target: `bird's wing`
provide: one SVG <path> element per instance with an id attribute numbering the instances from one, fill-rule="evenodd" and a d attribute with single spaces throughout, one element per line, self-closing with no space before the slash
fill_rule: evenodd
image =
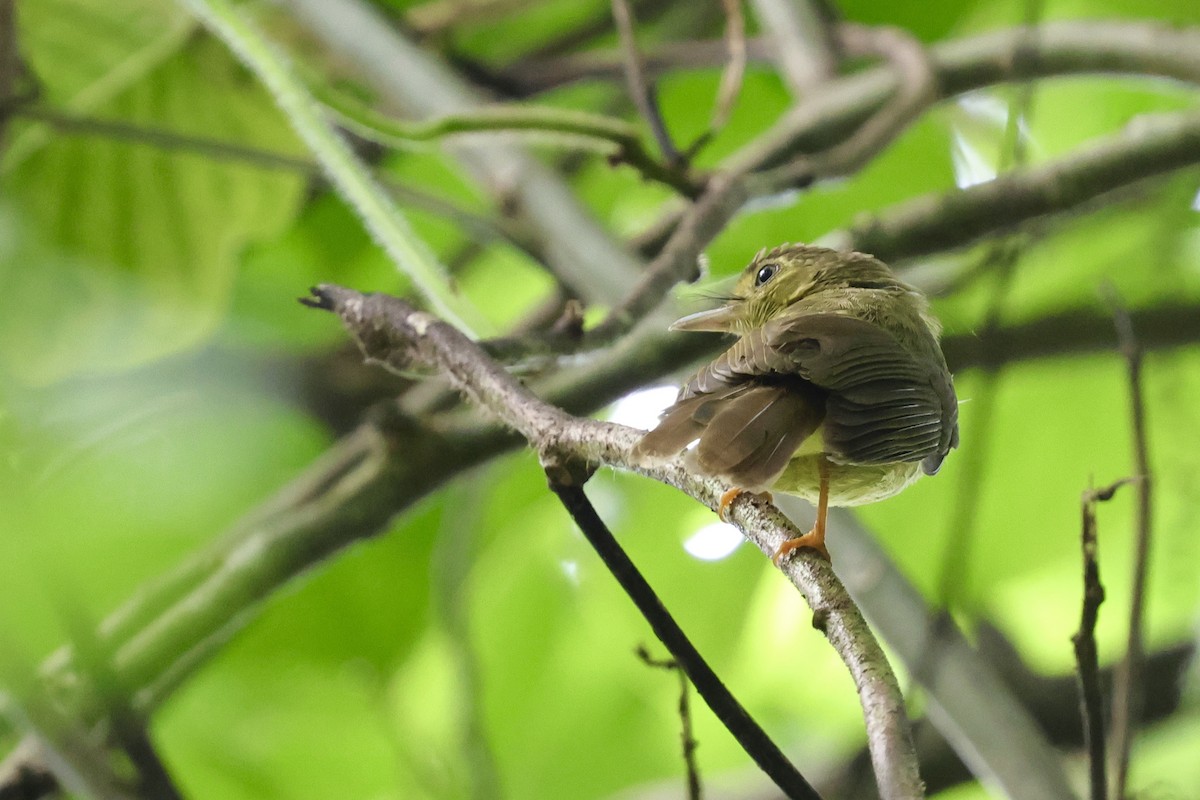
<path id="1" fill-rule="evenodd" d="M 824 431 L 826 449 L 839 461 L 863 464 L 921 460 L 925 473 L 936 472 L 949 449 L 957 444 L 957 402 L 949 376 L 939 358 L 921 362 L 887 331 L 870 322 L 837 314 L 811 314 L 773 320 L 747 333 L 727 351 L 699 371 L 680 392 L 680 404 L 693 397 L 710 396 L 747 382 L 771 384 L 793 376 L 828 392 Z"/>
<path id="2" fill-rule="evenodd" d="M 695 395 L 679 401 L 665 413 L 657 428 L 645 435 L 636 447 L 635 456 L 644 459 L 672 456 L 699 438 L 699 443 L 689 456 L 707 473 L 724 476 L 743 489 L 759 490 L 768 488 L 783 470 L 798 447 L 819 427 L 824 416 L 824 398 L 810 387 L 786 388 L 782 386 L 743 382 L 721 386 L 711 393 Z"/>

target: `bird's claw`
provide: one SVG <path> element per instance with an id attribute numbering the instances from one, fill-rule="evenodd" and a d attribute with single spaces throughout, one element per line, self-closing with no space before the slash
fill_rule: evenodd
<path id="1" fill-rule="evenodd" d="M 770 492 L 755 493 L 739 488 L 732 488 L 723 493 L 719 501 L 717 511 L 719 519 L 723 522 L 729 523 L 729 511 L 732 504 L 743 494 L 750 494 L 766 500 L 768 502 L 773 502 L 773 497 Z"/>
<path id="2" fill-rule="evenodd" d="M 824 532 L 815 528 L 807 534 L 787 540 L 781 544 L 772 557 L 772 561 L 778 567 L 793 552 L 800 549 L 807 548 L 815 550 L 822 558 L 831 563 L 831 558 L 824 542 L 825 538 Z"/>

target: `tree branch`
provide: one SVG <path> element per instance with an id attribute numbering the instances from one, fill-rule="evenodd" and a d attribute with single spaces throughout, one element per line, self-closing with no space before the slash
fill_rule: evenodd
<path id="1" fill-rule="evenodd" d="M 1107 23 L 1063 22 L 1037 26 L 1033 31 L 1023 26 L 931 45 L 926 54 L 936 77 L 937 99 L 943 99 L 999 83 L 1087 73 L 1126 73 L 1148 77 L 1167 77 L 1195 84 L 1200 82 L 1200 28 L 1176 29 L 1156 23 Z M 891 64 L 829 82 L 824 89 L 782 116 L 765 135 L 731 156 L 726 166 L 730 170 L 765 169 L 783 164 L 799 153 L 814 153 L 836 145 L 895 96 L 900 79 Z"/>
<path id="2" fill-rule="evenodd" d="M 1111 287 L 1108 292 L 1121 352 L 1126 362 L 1137 493 L 1134 565 L 1128 623 L 1128 637 L 1126 653 L 1119 665 L 1114 686 L 1112 718 L 1115 797 L 1126 798 L 1130 755 L 1135 729 L 1141 720 L 1144 692 L 1142 677 L 1145 657 L 1144 632 L 1145 603 L 1151 542 L 1151 476 L 1148 452 L 1142 379 L 1143 351 L 1128 313 Z"/>
<path id="3" fill-rule="evenodd" d="M 651 468 L 634 462 L 629 455 L 642 432 L 622 426 L 573 417 L 539 399 L 453 328 L 424 313 L 414 311 L 401 300 L 380 295 L 364 295 L 331 285 L 315 288 L 312 304 L 336 312 L 370 360 L 401 371 L 416 363 L 437 367 L 469 398 L 525 437 L 551 470 L 565 463 L 602 464 L 636 472 L 674 486 L 715 510 L 727 486 L 717 479 L 690 474 L 679 459 Z M 923 796 L 902 697 L 886 659 L 862 617 L 826 561 L 813 555 L 788 561 L 782 569 L 814 610 L 814 624 L 824 632 L 856 679 L 876 773 L 883 798 L 913 798 Z M 730 513 L 731 520 L 764 554 L 771 555 L 783 541 L 800 531 L 771 504 L 755 500 L 734 505 Z"/>
<path id="4" fill-rule="evenodd" d="M 1072 638 L 1077 664 L 1084 746 L 1088 756 L 1089 788 L 1091 800 L 1108 800 L 1102 691 L 1095 633 L 1099 609 L 1105 598 L 1105 592 L 1100 580 L 1097 556 L 1096 503 L 1110 499 L 1119 487 L 1129 481 L 1121 480 L 1104 489 L 1085 491 L 1081 501 L 1081 545 L 1083 561 L 1083 599 L 1079 629 Z"/>
<path id="5" fill-rule="evenodd" d="M 409 147 L 413 144 L 473 133 L 517 133 L 556 139 L 563 144 L 577 146 L 581 143 L 606 152 L 613 163 L 624 163 L 638 171 L 645 179 L 659 182 L 688 197 L 694 196 L 697 189 L 682 170 L 655 160 L 646 149 L 634 128 L 622 120 L 603 115 L 546 106 L 496 105 L 443 115 L 414 123 L 396 120 L 327 87 L 317 87 L 318 98 L 342 126 L 364 138 L 390 148 Z"/>
<path id="6" fill-rule="evenodd" d="M 636 41 L 633 16 L 627 0 L 611 0 L 612 13 L 620 39 L 623 55 L 624 71 L 630 97 L 638 111 L 650 128 L 661 154 L 669 165 L 677 166 L 683 163 L 682 155 L 673 143 L 657 102 L 655 89 L 646 79 Z"/>
<path id="7" fill-rule="evenodd" d="M 894 261 L 959 247 L 996 232 L 1009 230 L 1031 219 L 1067 211 L 1143 180 L 1200 163 L 1200 114 L 1193 112 L 1158 116 L 1133 123 L 1120 132 L 1051 163 L 1018 171 L 960 190 L 923 196 L 894 207 L 881 216 L 859 221 L 840 238 L 838 243 Z"/>
<path id="8" fill-rule="evenodd" d="M 680 694 L 677 706 L 680 718 L 682 751 L 687 775 L 688 800 L 702 800 L 702 787 L 699 768 L 694 755 L 699 743 L 694 738 L 689 699 L 689 679 L 679 662 L 673 659 L 655 659 L 645 647 L 638 646 L 636 653 L 647 665 L 672 671 L 678 676 L 680 685 Z"/>
<path id="9" fill-rule="evenodd" d="M 848 509 L 832 509 L 829 519 L 837 542 L 849 545 L 835 552 L 849 592 L 868 613 L 872 624 L 927 693 L 927 715 L 978 779 L 1003 791 L 1007 797 L 1046 800 L 1076 800 L 1054 750 L 1049 747 L 1028 713 L 1014 698 L 990 664 L 969 643 L 951 619 L 941 626 L 918 591 L 890 564 L 875 538 Z M 789 511 L 796 511 L 792 498 L 783 498 Z"/>
<path id="10" fill-rule="evenodd" d="M 747 50 L 745 32 L 745 22 L 740 0 L 721 0 L 726 15 L 725 42 L 728 58 L 722 73 L 707 134 L 701 138 L 710 139 L 726 125 L 738 95 L 742 87 L 747 59 Z M 691 149 L 693 155 L 697 146 L 693 145 Z"/>

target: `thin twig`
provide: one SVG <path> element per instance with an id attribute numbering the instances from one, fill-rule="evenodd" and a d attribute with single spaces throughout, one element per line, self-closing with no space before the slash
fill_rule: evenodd
<path id="1" fill-rule="evenodd" d="M 1083 562 L 1083 599 L 1079 629 L 1072 638 L 1078 670 L 1081 718 L 1083 722 L 1084 748 L 1088 756 L 1090 800 L 1108 800 L 1102 690 L 1095 635 L 1099 609 L 1105 598 L 1105 592 L 1100 580 L 1097 556 L 1098 548 L 1095 506 L 1098 502 L 1110 500 L 1120 486 L 1128 483 L 1130 479 L 1124 479 L 1100 490 L 1090 489 L 1084 492 L 1081 501 L 1081 542 Z"/>
<path id="2" fill-rule="evenodd" d="M 906 31 L 893 27 L 870 27 L 842 22 L 836 29 L 838 40 L 848 55 L 883 57 L 896 74 L 896 91 L 891 100 L 865 121 L 848 137 L 827 149 L 801 157 L 790 164 L 776 168 L 763 178 L 780 188 L 795 184 L 806 185 L 816 177 L 840 177 L 854 173 L 887 146 L 939 96 L 936 69 L 925 49 L 917 39 Z"/>
<path id="3" fill-rule="evenodd" d="M 699 190 L 680 169 L 659 162 L 650 155 L 634 128 L 621 120 L 599 114 L 542 106 L 501 105 L 480 107 L 410 123 L 382 114 L 349 96 L 330 89 L 317 80 L 310 80 L 317 98 L 340 125 L 363 138 L 391 148 L 411 147 L 415 143 L 435 141 L 461 135 L 488 133 L 523 134 L 560 141 L 568 145 L 592 147 L 608 154 L 612 163 L 624 163 L 635 169 L 646 179 L 662 183 L 691 198 Z"/>
<path id="4" fill-rule="evenodd" d="M 1151 497 L 1152 479 L 1149 463 L 1146 428 L 1146 415 L 1142 384 L 1143 351 L 1135 332 L 1128 312 L 1112 287 L 1104 288 L 1112 311 L 1121 352 L 1126 362 L 1134 459 L 1137 478 L 1137 502 L 1134 565 L 1128 622 L 1129 627 L 1126 653 L 1117 670 L 1113 693 L 1112 750 L 1115 766 L 1114 792 L 1117 798 L 1126 797 L 1132 739 L 1141 717 L 1144 689 L 1141 678 L 1144 659 L 1144 622 L 1151 536 Z"/>
<path id="5" fill-rule="evenodd" d="M 560 480 L 554 469 L 547 470 L 550 487 L 626 593 L 638 608 L 656 635 L 691 681 L 712 711 L 748 754 L 788 798 L 815 800 L 820 796 L 796 769 L 732 694 L 695 648 L 596 512 L 581 486 Z M 685 753 L 688 748 L 685 733 Z"/>
<path id="6" fill-rule="evenodd" d="M 163 128 L 116 120 L 108 120 L 74 113 L 43 105 L 19 104 L 12 108 L 13 115 L 45 123 L 62 133 L 97 136 L 143 144 L 164 150 L 189 152 L 219 161 L 234 161 L 268 169 L 277 169 L 297 172 L 312 177 L 320 177 L 321 167 L 310 159 L 208 137 L 180 133 Z"/>
<path id="7" fill-rule="evenodd" d="M 721 0 L 727 19 L 724 39 L 728 53 L 728 60 L 722 73 L 709 127 L 712 135 L 721 130 L 728 121 L 733 106 L 742 87 L 747 59 L 747 50 L 745 32 L 745 21 L 740 0 Z"/>
<path id="8" fill-rule="evenodd" d="M 681 489 L 714 510 L 728 486 L 718 479 L 694 474 L 678 459 L 647 467 L 630 456 L 642 432 L 623 426 L 574 417 L 538 398 L 454 328 L 412 308 L 401 300 L 381 295 L 365 295 L 336 286 L 316 286 L 310 305 L 336 312 L 369 359 L 392 370 L 405 371 L 414 363 L 437 367 L 465 396 L 526 438 L 549 467 L 604 464 L 639 473 Z M 808 554 L 785 563 L 782 569 L 813 607 L 815 624 L 823 631 L 854 677 L 864 715 L 877 779 L 885 800 L 921 797 L 922 791 L 902 695 L 884 654 L 843 586 L 823 559 Z M 730 509 L 729 518 L 764 554 L 771 555 L 783 540 L 796 533 L 798 528 L 771 504 L 751 497 Z"/>
<path id="9" fill-rule="evenodd" d="M 898 65 L 905 78 L 894 104 L 886 107 L 876 118 L 863 125 L 850 139 L 819 154 L 761 174 L 751 175 L 736 170 L 711 176 L 704 191 L 684 214 L 658 257 L 652 262 L 627 298 L 587 337 L 592 345 L 608 343 L 658 304 L 674 284 L 697 275 L 697 260 L 703 247 L 723 228 L 751 197 L 809 184 L 818 176 L 841 175 L 865 162 L 907 123 L 934 93 L 930 69 L 922 48 L 900 32 L 889 29 L 861 29 L 857 26 L 843 26 L 854 33 L 855 44 L 873 47 Z"/>
<path id="10" fill-rule="evenodd" d="M 682 156 L 671 139 L 657 102 L 654 84 L 647 80 L 636 41 L 633 16 L 627 0 L 611 0 L 613 17 L 618 31 L 624 56 L 624 69 L 630 96 L 636 107 L 649 126 L 662 154 L 669 166 L 680 166 L 683 162 Z"/>
<path id="11" fill-rule="evenodd" d="M 680 719 L 682 752 L 687 773 L 688 793 L 689 800 L 700 800 L 703 793 L 698 764 L 694 755 L 699 744 L 694 736 L 690 705 L 688 676 L 678 660 L 674 659 L 656 659 L 645 646 L 640 645 L 636 650 L 637 655 L 646 665 L 675 672 L 679 680 L 680 688 L 678 707 Z"/>

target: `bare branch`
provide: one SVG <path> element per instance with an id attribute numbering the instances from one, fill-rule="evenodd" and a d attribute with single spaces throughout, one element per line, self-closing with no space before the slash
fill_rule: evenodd
<path id="1" fill-rule="evenodd" d="M 1069 22 L 1038 25 L 1033 36 L 1025 26 L 934 44 L 926 51 L 936 75 L 939 100 L 998 83 L 1089 73 L 1122 73 L 1200 83 L 1200 30 L 1172 28 L 1158 23 L 1114 23 Z M 731 157 L 726 166 L 732 170 L 760 170 L 784 164 L 799 153 L 814 153 L 836 145 L 895 96 L 898 78 L 895 67 L 891 64 L 831 81 L 827 87 L 781 117 L 769 132 Z"/>
<path id="2" fill-rule="evenodd" d="M 351 545 L 387 530 L 392 518 L 444 484 L 453 476 L 519 445 L 519 440 L 499 426 L 456 414 L 442 418 L 433 430 L 420 427 L 412 418 L 393 413 L 375 416 L 338 442 L 287 486 L 246 515 L 212 543 L 127 599 L 101 626 L 102 639 L 114 647 L 114 665 L 129 687 L 143 687 L 134 695 L 135 707 L 143 713 L 156 706 L 250 621 L 266 597 Z M 716 337 L 670 335 L 663 321 L 640 328 L 604 354 L 541 385 L 538 393 L 576 414 L 594 410 L 637 387 L 701 358 L 711 357 L 723 343 Z M 1077 310 L 997 330 L 994 343 L 968 332 L 943 339 L 947 360 L 955 371 L 993 360 L 1031 359 L 1101 351 L 1111 346 L 1112 318 L 1089 310 Z M 1183 303 L 1131 312 L 1145 348 L 1162 348 L 1200 341 L 1200 309 Z M 31 775 L 30 786 L 39 786 L 38 756 L 32 749 L 21 749 L 5 760 L 0 789 Z M 78 686 L 72 653 L 66 648 L 58 650 L 41 669 L 56 686 Z M 907 642 L 905 627 L 892 644 Z M 877 574 L 872 565 L 863 574 Z"/>
<path id="3" fill-rule="evenodd" d="M 499 105 L 478 107 L 464 112 L 445 114 L 416 123 L 408 123 L 395 119 L 313 80 L 317 97 L 339 124 L 363 138 L 390 148 L 405 148 L 417 143 L 447 139 L 466 134 L 493 133 L 514 133 L 547 138 L 569 147 L 585 146 L 606 153 L 612 163 L 624 163 L 634 168 L 646 179 L 660 182 L 689 197 L 697 192 L 682 170 L 658 162 L 647 151 L 635 129 L 624 121 L 603 115 L 545 106 Z"/>
<path id="4" fill-rule="evenodd" d="M 1136 335 L 1129 314 L 1110 286 L 1107 293 L 1113 315 L 1121 352 L 1126 360 L 1134 459 L 1137 479 L 1137 506 L 1133 578 L 1128 623 L 1129 627 L 1126 653 L 1118 668 L 1114 686 L 1112 751 L 1115 762 L 1114 790 L 1118 798 L 1126 797 L 1130 754 L 1135 730 L 1141 719 L 1144 694 L 1142 675 L 1144 664 L 1144 628 L 1145 602 L 1151 541 L 1151 494 L 1152 480 L 1149 463 L 1142 378 L 1142 348 Z"/>
<path id="5" fill-rule="evenodd" d="M 1083 599 L 1079 629 L 1072 638 L 1077 663 L 1080 699 L 1080 710 L 1083 726 L 1085 751 L 1088 755 L 1090 800 L 1108 800 L 1102 692 L 1095 634 L 1099 609 L 1105 598 L 1105 592 L 1100 580 L 1097 556 L 1097 537 L 1095 507 L 1098 502 L 1110 499 L 1119 487 L 1129 481 L 1124 479 L 1100 490 L 1090 489 L 1083 493 L 1081 504 L 1081 539 L 1083 562 Z"/>
<path id="6" fill-rule="evenodd" d="M 769 170 L 760 176 L 764 184 L 779 191 L 794 185 L 806 186 L 817 178 L 842 177 L 853 173 L 867 163 L 891 142 L 937 98 L 936 73 L 923 48 L 915 38 L 901 29 L 888 27 L 872 28 L 851 24 L 841 24 L 837 29 L 839 41 L 848 52 L 857 55 L 874 55 L 886 58 L 895 71 L 897 84 L 894 96 L 855 130 L 841 141 L 825 149 L 798 157 L 792 163 Z"/>
<path id="7" fill-rule="evenodd" d="M 646 79 L 637 45 L 632 12 L 626 0 L 611 0 L 613 17 L 619 34 L 624 55 L 625 75 L 629 93 L 634 104 L 649 126 L 662 155 L 669 165 L 682 164 L 682 156 L 672 141 L 656 100 L 654 85 Z"/>
<path id="8" fill-rule="evenodd" d="M 745 21 L 742 11 L 741 0 L 721 0 L 727 17 L 726 29 L 724 38 L 728 54 L 728 59 L 722 74 L 710 123 L 710 134 L 714 134 L 725 126 L 742 86 L 747 59 L 747 49 L 745 33 Z"/>
<path id="9" fill-rule="evenodd" d="M 636 653 L 647 665 L 672 671 L 679 677 L 680 689 L 678 708 L 680 718 L 682 750 L 686 768 L 689 800 L 700 800 L 702 795 L 701 782 L 698 765 L 695 758 L 695 752 L 699 744 L 694 737 L 689 698 L 689 685 L 686 673 L 675 659 L 655 659 L 644 646 L 638 646 Z"/>
<path id="10" fill-rule="evenodd" d="M 862 219 L 837 239 L 839 245 L 873 253 L 892 262 L 966 245 L 982 237 L 1007 230 L 1038 217 L 1069 211 L 1136 182 L 1200 163 L 1200 113 L 1162 115 L 1129 125 L 1126 129 L 1056 161 L 1005 175 L 984 183 L 945 193 L 931 194 L 901 203 L 883 215 Z"/>

